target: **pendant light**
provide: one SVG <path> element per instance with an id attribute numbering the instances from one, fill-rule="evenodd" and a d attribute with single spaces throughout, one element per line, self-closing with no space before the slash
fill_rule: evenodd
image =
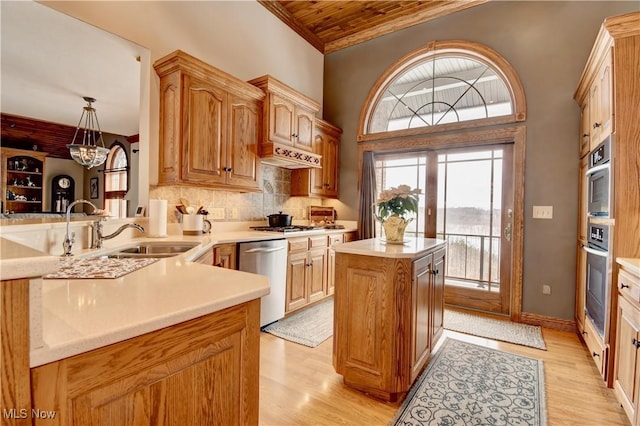
<path id="1" fill-rule="evenodd" d="M 83 111 L 79 121 L 71 143 L 67 145 L 71 156 L 75 161 L 89 169 L 102 164 L 106 161 L 109 149 L 105 148 L 95 109 L 91 106 L 96 99 L 89 97 L 82 97 L 87 102 L 87 106 L 83 107 Z M 76 138 L 81 129 L 83 133 L 82 140 L 82 144 L 76 144 Z M 97 145 L 98 140 L 102 146 Z"/>

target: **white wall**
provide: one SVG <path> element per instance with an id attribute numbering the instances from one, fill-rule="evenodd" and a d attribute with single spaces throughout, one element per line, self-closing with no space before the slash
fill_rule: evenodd
<path id="1" fill-rule="evenodd" d="M 255 1 L 204 1 L 182 2 L 157 1 L 141 2 L 91 2 L 43 1 L 45 5 L 113 33 L 149 49 L 151 57 L 142 59 L 142 84 L 140 142 L 140 200 L 145 203 L 148 196 L 148 186 L 157 183 L 159 116 L 159 80 L 152 66 L 154 61 L 178 49 L 182 50 L 210 64 L 243 80 L 248 80 L 268 73 L 316 101 L 322 102 L 323 84 L 323 55 Z M 149 179 L 148 185 L 144 180 L 147 175 Z"/>

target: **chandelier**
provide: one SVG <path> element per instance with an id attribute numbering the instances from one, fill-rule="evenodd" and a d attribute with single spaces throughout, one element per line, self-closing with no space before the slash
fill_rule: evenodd
<path id="1" fill-rule="evenodd" d="M 71 144 L 66 145 L 69 150 L 71 156 L 75 161 L 89 169 L 96 166 L 103 164 L 106 160 L 109 150 L 104 147 L 104 142 L 97 118 L 96 111 L 91 104 L 96 101 L 93 97 L 82 97 L 87 102 L 87 106 L 83 107 L 83 111 L 74 134 Z M 82 144 L 75 144 L 78 133 L 82 130 L 83 134 L 82 139 Z M 97 146 L 98 140 L 102 146 Z"/>

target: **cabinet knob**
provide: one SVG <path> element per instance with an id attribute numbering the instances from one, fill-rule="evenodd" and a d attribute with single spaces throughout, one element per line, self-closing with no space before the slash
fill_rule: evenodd
<path id="1" fill-rule="evenodd" d="M 593 128 L 595 129 L 601 126 L 601 123 L 596 122 L 593 124 Z"/>
<path id="2" fill-rule="evenodd" d="M 295 138 L 299 137 L 298 136 L 298 134 L 294 133 L 293 132 L 291 136 Z"/>
<path id="3" fill-rule="evenodd" d="M 433 276 L 434 274 L 434 276 L 439 274 L 439 270 L 435 269 L 437 270 L 432 270 L 431 272 Z"/>
<path id="4" fill-rule="evenodd" d="M 306 266 L 309 267 L 313 266 L 313 263 L 307 263 Z"/>
<path id="5" fill-rule="evenodd" d="M 581 136 L 584 138 L 585 138 L 589 136 L 590 135 L 586 133 Z"/>
<path id="6" fill-rule="evenodd" d="M 592 356 L 595 357 L 600 357 L 600 354 L 595 352 L 592 352 Z"/>
<path id="7" fill-rule="evenodd" d="M 637 349 L 640 349 L 640 340 L 635 339 L 637 338 L 632 338 L 632 342 L 631 342 L 633 346 Z"/>
<path id="8" fill-rule="evenodd" d="M 587 335 L 588 334 L 587 331 L 582 331 L 582 335 Z"/>
<path id="9" fill-rule="evenodd" d="M 625 283 L 621 283 L 620 286 L 621 291 L 622 289 L 629 288 L 629 285 L 623 284 Z"/>
<path id="10" fill-rule="evenodd" d="M 328 183 L 324 183 L 325 188 L 326 187 L 329 187 L 331 185 Z"/>

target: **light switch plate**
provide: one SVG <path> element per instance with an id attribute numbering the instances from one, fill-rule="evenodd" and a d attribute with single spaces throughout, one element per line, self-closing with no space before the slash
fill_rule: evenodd
<path id="1" fill-rule="evenodd" d="M 553 217 L 553 206 L 533 206 L 533 218 L 538 219 L 552 219 Z"/>

